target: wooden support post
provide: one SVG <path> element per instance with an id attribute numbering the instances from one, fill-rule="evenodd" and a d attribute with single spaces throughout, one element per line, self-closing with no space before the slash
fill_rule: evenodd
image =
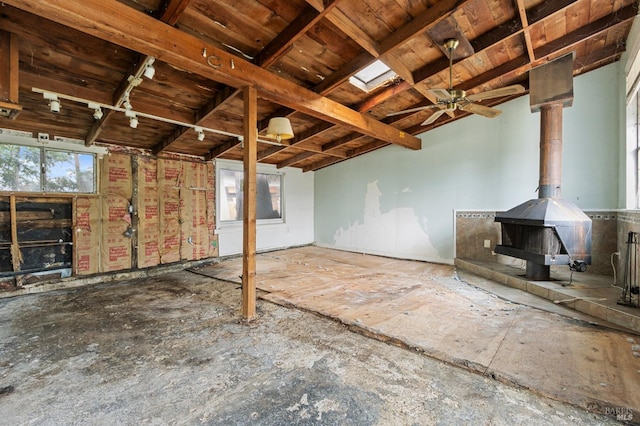
<path id="1" fill-rule="evenodd" d="M 255 281 L 256 269 L 256 176 L 257 150 L 257 90 L 253 87 L 246 87 L 243 92 L 244 96 L 244 119 L 243 123 L 244 143 L 243 157 L 244 163 L 243 202 L 243 263 L 242 286 L 242 315 L 244 319 L 250 320 L 255 318 L 256 312 L 256 285 Z"/>
<path id="2" fill-rule="evenodd" d="M 20 271 L 20 265 L 22 261 L 22 258 L 18 241 L 17 226 L 17 219 L 16 198 L 13 194 L 10 197 L 10 212 L 11 234 L 11 252 L 13 271 Z"/>
<path id="3" fill-rule="evenodd" d="M 22 110 L 22 106 L 18 105 L 19 89 L 19 48 L 17 36 L 11 33 L 0 30 L 0 116 L 14 119 L 18 113 Z"/>
<path id="4" fill-rule="evenodd" d="M 76 277 L 77 273 L 78 254 L 77 251 L 77 239 L 78 221 L 77 214 L 78 216 L 77 205 L 77 196 L 72 197 L 72 206 L 71 210 L 72 220 L 71 231 L 72 229 L 71 241 L 72 257 L 71 262 L 72 276 Z"/>

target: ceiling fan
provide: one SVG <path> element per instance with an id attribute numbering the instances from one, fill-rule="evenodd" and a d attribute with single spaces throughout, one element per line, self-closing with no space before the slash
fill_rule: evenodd
<path id="1" fill-rule="evenodd" d="M 443 45 L 448 52 L 449 62 L 449 89 L 440 88 L 427 90 L 436 97 L 437 101 L 435 104 L 413 108 L 387 114 L 387 116 L 392 116 L 425 110 L 425 109 L 440 108 L 420 125 L 427 125 L 432 123 L 445 113 L 454 111 L 457 109 L 464 111 L 481 115 L 489 118 L 493 118 L 501 114 L 501 110 L 474 103 L 482 100 L 524 93 L 525 89 L 520 85 L 513 85 L 474 94 L 467 96 L 465 90 L 453 90 L 452 76 L 453 54 L 459 43 L 458 39 L 446 39 Z"/>

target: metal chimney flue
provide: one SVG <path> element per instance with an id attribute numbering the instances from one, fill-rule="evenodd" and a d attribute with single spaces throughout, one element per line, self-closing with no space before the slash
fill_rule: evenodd
<path id="1" fill-rule="evenodd" d="M 550 280 L 550 266 L 561 264 L 574 265 L 578 264 L 582 266 L 591 263 L 591 220 L 576 206 L 570 200 L 561 199 L 562 160 L 562 111 L 564 107 L 571 106 L 573 99 L 573 53 L 555 60 L 531 71 L 530 76 L 530 100 L 532 112 L 541 112 L 540 131 L 540 153 L 538 199 L 530 200 L 496 216 L 495 221 L 501 223 L 502 233 L 502 244 L 495 247 L 494 252 L 526 260 L 526 278 L 532 280 Z"/>
<path id="2" fill-rule="evenodd" d="M 540 145 L 540 171 L 538 193 L 538 198 L 561 198 L 562 160 L 562 113 L 563 107 L 562 103 L 557 102 L 552 104 L 546 105 L 541 108 Z"/>

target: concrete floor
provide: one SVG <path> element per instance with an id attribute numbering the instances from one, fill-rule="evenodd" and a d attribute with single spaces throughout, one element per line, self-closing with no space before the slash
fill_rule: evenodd
<path id="1" fill-rule="evenodd" d="M 498 353 L 472 352 L 473 340 L 486 338 L 499 319 L 511 319 L 513 331 L 522 312 L 532 310 L 533 315 L 522 317 L 548 325 L 543 319 L 551 315 L 559 329 L 572 324 L 599 333 L 614 333 L 610 343 L 623 353 L 637 336 L 574 320 L 523 305 L 509 303 L 455 278 L 453 268 L 407 261 L 397 273 L 391 259 L 348 254 L 310 247 L 260 255 L 258 262 L 260 287 L 266 288 L 258 302 L 258 320 L 247 324 L 239 320 L 240 289 L 229 281 L 238 280 L 233 260 L 193 273 L 186 271 L 138 280 L 0 300 L 0 424 L 193 424 L 330 425 L 527 424 L 616 424 L 616 414 L 632 418 L 638 408 L 595 399 L 596 414 L 579 408 L 580 402 L 545 397 L 538 388 L 523 389 L 521 383 L 504 384 L 499 370 L 475 368 Z M 378 334 L 377 327 L 394 322 L 392 312 L 378 312 L 380 301 L 409 302 L 393 296 L 399 293 L 405 296 L 421 290 L 421 303 L 399 305 L 401 315 L 420 327 L 416 340 L 447 342 L 446 329 L 454 333 L 466 327 L 472 336 L 460 334 L 448 355 L 444 346 L 440 357 L 401 340 L 399 336 Z M 442 307 L 430 313 L 447 327 L 426 324 L 413 317 L 430 301 Z M 333 308 L 356 315 L 353 321 L 336 316 L 332 320 L 320 313 L 340 296 L 346 302 Z M 382 292 L 378 284 L 389 285 L 394 274 L 407 282 L 407 275 L 416 277 L 404 288 L 394 287 Z M 317 309 L 292 306 L 292 301 L 305 292 Z M 468 320 L 477 316 L 485 319 L 486 330 Z M 627 381 L 638 384 L 639 365 Z M 604 392 L 612 385 L 591 377 Z M 219 272 L 223 281 L 205 276 Z M 459 359 L 460 348 L 472 356 Z M 365 319 L 384 319 L 373 326 Z M 453 312 L 456 304 L 467 309 Z M 550 350 L 559 342 L 547 342 Z"/>

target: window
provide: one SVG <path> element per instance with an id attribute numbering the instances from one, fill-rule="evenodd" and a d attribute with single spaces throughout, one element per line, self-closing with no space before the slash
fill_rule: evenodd
<path id="1" fill-rule="evenodd" d="M 397 76 L 388 66 L 379 60 L 377 60 L 350 78 L 350 83 L 364 91 L 368 92 L 378 87 L 384 83 L 393 79 Z"/>
<path id="2" fill-rule="evenodd" d="M 25 146 L 10 144 L 0 144 L 0 190 L 5 191 L 70 193 L 95 193 L 95 154 L 49 149 L 43 147 Z"/>
<path id="3" fill-rule="evenodd" d="M 241 165 L 222 163 L 217 166 L 218 198 L 218 220 L 222 224 L 242 221 L 243 211 L 243 185 L 244 175 Z M 256 181 L 256 219 L 265 223 L 272 222 L 283 223 L 283 199 L 282 194 L 284 174 L 262 170 L 257 172 Z"/>

